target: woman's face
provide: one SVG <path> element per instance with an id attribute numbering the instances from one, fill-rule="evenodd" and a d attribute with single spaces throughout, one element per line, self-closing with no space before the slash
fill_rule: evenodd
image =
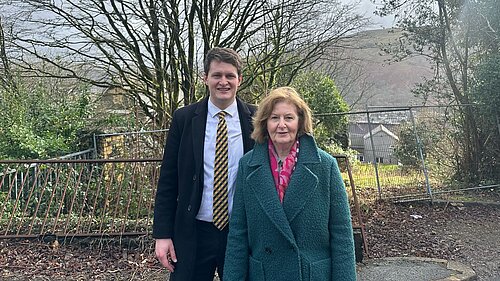
<path id="1" fill-rule="evenodd" d="M 292 146 L 294 141 L 296 140 L 299 126 L 299 118 L 296 106 L 290 103 L 284 101 L 276 103 L 271 114 L 267 120 L 267 130 L 272 141 L 274 145 L 279 146 Z"/>

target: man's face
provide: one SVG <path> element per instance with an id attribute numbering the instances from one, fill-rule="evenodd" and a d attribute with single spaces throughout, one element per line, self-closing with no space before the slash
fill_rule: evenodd
<path id="1" fill-rule="evenodd" d="M 205 75 L 204 80 L 205 84 L 208 86 L 210 94 L 210 99 L 218 108 L 223 109 L 227 108 L 235 99 L 238 88 L 242 80 L 242 76 L 238 76 L 237 68 L 231 64 L 215 60 L 210 63 L 209 72 Z"/>

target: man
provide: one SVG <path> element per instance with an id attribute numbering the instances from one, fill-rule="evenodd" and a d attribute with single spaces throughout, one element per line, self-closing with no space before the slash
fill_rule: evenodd
<path id="1" fill-rule="evenodd" d="M 242 64 L 239 55 L 233 50 L 225 48 L 214 48 L 208 52 L 204 62 L 204 82 L 208 87 L 210 96 L 201 101 L 179 109 L 174 113 L 167 139 L 159 179 L 154 212 L 153 236 L 156 240 L 155 250 L 157 258 L 172 274 L 169 280 L 186 281 L 212 281 L 216 270 L 222 279 L 228 228 L 227 220 L 232 207 L 232 201 L 238 162 L 242 155 L 254 147 L 250 136 L 252 129 L 251 119 L 256 107 L 245 103 L 235 97 L 242 78 Z M 226 141 L 219 141 L 219 134 L 221 139 Z"/>

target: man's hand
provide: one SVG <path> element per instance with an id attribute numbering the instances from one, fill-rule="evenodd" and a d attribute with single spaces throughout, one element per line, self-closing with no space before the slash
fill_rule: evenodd
<path id="1" fill-rule="evenodd" d="M 155 248 L 155 250 L 156 256 L 163 266 L 167 268 L 170 272 L 174 272 L 175 266 L 175 264 L 177 261 L 176 255 L 172 239 L 156 239 Z"/>

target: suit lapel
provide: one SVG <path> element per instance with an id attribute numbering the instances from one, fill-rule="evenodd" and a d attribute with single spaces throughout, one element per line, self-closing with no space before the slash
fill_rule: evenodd
<path id="1" fill-rule="evenodd" d="M 241 129 L 242 131 L 242 136 L 244 151 L 245 153 L 252 149 L 254 144 L 255 143 L 251 140 L 250 136 L 252 129 L 252 114 L 249 109 L 247 105 L 244 103 L 238 98 L 236 98 Z"/>
<path id="2" fill-rule="evenodd" d="M 192 126 L 192 138 L 194 157 L 194 166 L 197 175 L 202 166 L 203 158 L 204 140 L 206 127 L 208 98 L 203 99 L 197 106 L 195 110 L 194 115 L 191 122 Z"/>
<path id="3" fill-rule="evenodd" d="M 208 102 L 209 96 L 200 101 L 195 109 L 192 120 L 192 133 L 191 131 L 193 145 L 194 159 L 194 166 L 197 174 L 202 167 L 203 159 L 204 142 L 208 108 Z M 250 136 L 252 128 L 251 126 L 252 122 L 252 114 L 247 106 L 238 98 L 237 100 L 238 113 L 240 118 L 240 123 L 242 130 L 244 152 L 247 152 L 253 148 L 253 142 L 249 136 Z"/>

